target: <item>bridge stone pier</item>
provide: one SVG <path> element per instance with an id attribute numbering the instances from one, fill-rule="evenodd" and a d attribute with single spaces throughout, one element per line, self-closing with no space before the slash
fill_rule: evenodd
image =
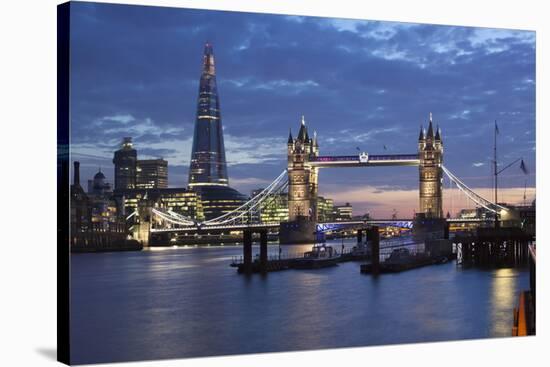
<path id="1" fill-rule="evenodd" d="M 136 224 L 134 224 L 132 233 L 134 238 L 142 243 L 143 247 L 149 247 L 151 237 L 152 219 L 153 221 L 152 210 L 154 203 L 150 200 L 141 200 L 137 209 L 137 220 Z"/>
<path id="2" fill-rule="evenodd" d="M 394 166 L 419 166 L 419 210 L 414 223 L 418 222 L 418 227 L 430 227 L 444 223 L 442 204 L 443 180 L 443 144 L 439 127 L 434 131 L 431 112 L 427 132 L 421 127 L 418 143 L 418 152 L 414 154 L 399 154 L 369 155 L 366 151 L 356 155 L 346 156 L 320 156 L 317 135 L 315 131 L 311 139 L 303 115 L 299 132 L 295 139 L 290 131 L 287 144 L 288 164 L 288 197 L 289 221 L 280 223 L 280 244 L 311 243 L 315 242 L 316 237 L 315 233 L 318 215 L 317 206 L 319 168 L 356 167 Z"/>

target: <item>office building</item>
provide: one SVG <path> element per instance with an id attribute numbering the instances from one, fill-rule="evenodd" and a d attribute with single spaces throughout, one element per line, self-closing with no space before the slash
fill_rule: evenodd
<path id="1" fill-rule="evenodd" d="M 213 49 L 211 43 L 206 43 L 204 50 L 202 71 L 200 80 L 198 101 L 189 174 L 189 187 L 196 192 L 200 197 L 204 214 L 206 220 L 215 218 L 234 210 L 246 202 L 247 197 L 229 186 L 221 117 L 215 70 Z"/>
<path id="2" fill-rule="evenodd" d="M 202 74 L 200 79 L 199 94 L 197 108 L 189 175 L 189 187 L 204 185 L 228 185 L 228 179 L 224 145 L 222 124 L 216 78 L 213 49 L 211 43 L 206 43 L 204 50 Z"/>
<path id="3" fill-rule="evenodd" d="M 137 160 L 136 173 L 136 188 L 141 189 L 162 188 L 168 188 L 168 162 L 163 159 L 154 159 L 142 160 Z"/>
<path id="4" fill-rule="evenodd" d="M 115 151 L 113 161 L 114 164 L 115 190 L 126 189 L 132 189 L 136 187 L 137 153 L 133 146 L 131 137 L 125 137 L 122 142 L 119 150 Z"/>
<path id="5" fill-rule="evenodd" d="M 351 220 L 353 217 L 353 209 L 351 204 L 349 203 L 344 204 L 346 205 L 338 206 L 334 206 L 333 212 L 334 220 L 339 221 L 344 221 Z"/>
<path id="6" fill-rule="evenodd" d="M 140 201 L 147 200 L 154 203 L 155 206 L 164 209 L 173 211 L 182 215 L 188 218 L 200 221 L 204 220 L 204 215 L 202 207 L 202 203 L 199 196 L 195 191 L 184 188 L 155 188 L 151 189 L 139 189 L 117 190 L 115 193 L 115 197 L 121 210 L 123 210 L 126 216 L 130 215 L 138 208 Z"/>
<path id="7" fill-rule="evenodd" d="M 333 199 L 327 198 L 321 196 L 317 196 L 317 218 L 318 222 L 328 222 L 333 220 L 333 209 L 334 211 Z"/>

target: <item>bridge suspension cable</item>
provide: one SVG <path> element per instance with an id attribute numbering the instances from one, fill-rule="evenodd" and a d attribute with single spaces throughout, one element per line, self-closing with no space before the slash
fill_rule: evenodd
<path id="1" fill-rule="evenodd" d="M 445 167 L 445 166 L 441 165 L 442 170 L 453 183 L 469 198 L 477 204 L 491 212 L 496 213 L 502 211 L 506 211 L 508 210 L 504 207 L 488 200 L 476 193 L 471 189 L 462 181 L 451 172 Z"/>
<path id="2" fill-rule="evenodd" d="M 187 226 L 195 225 L 197 223 L 191 219 L 190 219 L 172 211 L 171 210 L 165 211 L 160 210 L 156 208 L 152 208 L 152 213 L 156 214 L 157 215 L 163 219 L 174 224 L 182 225 Z"/>
<path id="3" fill-rule="evenodd" d="M 138 214 L 137 210 L 134 210 L 131 214 L 126 217 L 126 219 L 127 221 L 134 216 Z"/>
<path id="4" fill-rule="evenodd" d="M 278 177 L 259 193 L 237 208 L 218 217 L 206 221 L 200 222 L 184 216 L 171 210 L 166 210 L 159 208 L 152 208 L 152 213 L 164 220 L 173 224 L 187 227 L 194 226 L 199 227 L 205 225 L 207 226 L 222 225 L 230 223 L 234 223 L 247 217 L 246 216 L 251 215 L 254 210 L 263 204 L 270 203 L 273 199 L 274 195 L 284 192 L 288 186 L 288 181 L 286 178 L 287 171 L 285 169 Z"/>
<path id="5" fill-rule="evenodd" d="M 279 176 L 264 189 L 261 192 L 239 207 L 218 217 L 202 222 L 202 224 L 211 225 L 216 225 L 225 224 L 241 218 L 245 215 L 250 213 L 272 194 L 282 192 L 288 185 L 288 180 L 284 180 L 286 176 L 287 170 L 285 169 Z"/>
<path id="6" fill-rule="evenodd" d="M 216 221 L 212 220 L 207 222 L 203 222 L 203 224 L 212 225 L 222 225 L 234 222 L 252 213 L 255 209 L 268 200 L 272 199 L 272 195 L 264 195 L 261 200 L 257 200 L 250 206 L 246 209 L 241 210 L 240 212 L 236 210 L 229 212 L 234 214 L 234 216 L 228 217 L 222 221 Z M 284 191 L 288 186 L 288 182 L 284 182 L 277 191 L 273 190 L 269 192 L 275 194 Z"/>

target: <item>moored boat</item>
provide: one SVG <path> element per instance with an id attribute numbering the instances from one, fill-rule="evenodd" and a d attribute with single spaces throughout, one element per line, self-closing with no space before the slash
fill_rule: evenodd
<path id="1" fill-rule="evenodd" d="M 325 244 L 320 244 L 313 246 L 311 251 L 305 252 L 303 258 L 294 260 L 293 268 L 304 269 L 312 269 L 338 265 L 337 262 L 340 256 L 332 247 Z"/>

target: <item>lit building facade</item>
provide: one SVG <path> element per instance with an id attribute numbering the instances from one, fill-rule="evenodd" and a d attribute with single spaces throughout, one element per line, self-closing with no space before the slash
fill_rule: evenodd
<path id="1" fill-rule="evenodd" d="M 328 222 L 333 220 L 333 212 L 334 208 L 333 199 L 327 198 L 318 195 L 317 200 L 317 218 L 318 222 Z"/>
<path id="2" fill-rule="evenodd" d="M 119 150 L 115 151 L 113 161 L 115 168 L 115 190 L 139 189 L 168 188 L 168 162 L 163 159 L 137 159 L 137 150 L 133 148 L 132 137 L 125 137 Z M 95 182 L 88 181 L 89 191 L 91 186 L 95 185 Z"/>
<path id="3" fill-rule="evenodd" d="M 167 188 L 161 189 L 157 188 L 155 189 L 139 189 L 117 190 L 115 195 L 118 205 L 124 212 L 127 216 L 137 210 L 140 204 L 145 201 L 153 203 L 157 207 L 173 211 L 189 218 L 200 221 L 204 220 L 204 215 L 201 201 L 199 196 L 195 191 L 184 188 Z"/>
<path id="4" fill-rule="evenodd" d="M 443 218 L 442 198 L 443 186 L 442 168 L 443 158 L 443 146 L 440 129 L 438 127 L 435 136 L 432 121 L 432 116 L 430 112 L 430 117 L 428 130 L 426 135 L 421 127 L 418 144 L 419 157 L 420 161 L 419 166 L 419 212 L 424 214 L 425 218 Z"/>
<path id="5" fill-rule="evenodd" d="M 100 231 L 106 232 L 115 230 L 118 231 L 125 227 L 125 224 L 120 212 L 117 207 L 117 203 L 113 198 L 113 191 L 111 185 L 107 182 L 104 174 L 99 170 L 94 176 L 91 185 L 91 190 L 88 191 L 88 196 L 90 201 L 91 211 L 91 222 L 94 229 Z"/>
<path id="6" fill-rule="evenodd" d="M 491 212 L 484 208 L 474 208 L 472 209 L 461 209 L 458 214 L 458 218 L 463 219 L 485 219 L 493 216 Z"/>
<path id="7" fill-rule="evenodd" d="M 353 208 L 351 204 L 350 203 L 346 203 L 345 205 L 338 206 L 334 206 L 333 215 L 333 220 L 340 221 L 344 221 L 351 220 L 353 217 Z"/>
<path id="8" fill-rule="evenodd" d="M 256 222 L 260 222 L 261 220 L 262 205 L 259 205 L 251 210 L 250 214 L 251 218 L 251 221 Z M 251 191 L 251 195 L 250 197 L 251 199 L 260 194 L 264 189 L 265 188 L 259 188 Z"/>
<path id="9" fill-rule="evenodd" d="M 114 165 L 115 189 L 132 189 L 136 187 L 137 154 L 136 150 L 133 148 L 132 139 L 133 138 L 127 137 L 123 139 L 120 150 L 115 151 L 113 161 Z"/>
<path id="10" fill-rule="evenodd" d="M 205 219 L 207 220 L 215 218 L 232 211 L 239 207 L 247 201 L 247 197 L 236 190 L 227 186 L 213 185 L 207 185 L 203 186 L 197 186 L 190 188 L 199 195 Z"/>
<path id="11" fill-rule="evenodd" d="M 222 124 L 216 78 L 213 49 L 211 43 L 206 43 L 204 50 L 202 74 L 200 80 L 198 101 L 189 174 L 189 187 L 204 185 L 228 185 L 228 178 L 223 136 Z"/>
<path id="12" fill-rule="evenodd" d="M 260 206 L 253 214 L 254 219 L 257 219 L 263 223 L 278 223 L 288 221 L 289 216 L 288 195 L 287 193 L 279 193 L 266 200 L 266 203 Z M 319 222 L 326 222 L 331 221 L 334 216 L 333 213 L 334 208 L 333 203 L 333 199 L 317 196 L 317 218 Z M 258 195 L 263 189 L 252 190 L 251 197 Z"/>
<path id="13" fill-rule="evenodd" d="M 288 197 L 287 193 L 281 193 L 271 196 L 266 204 L 262 205 L 260 215 L 260 219 L 262 223 L 279 223 L 288 220 Z"/>
<path id="14" fill-rule="evenodd" d="M 80 250 L 106 248 L 116 243 L 120 243 L 125 240 L 127 234 L 126 229 L 126 223 L 123 216 L 121 216 L 116 204 L 112 197 L 112 191 L 109 184 L 105 183 L 105 176 L 99 171 L 94 177 L 92 190 L 89 194 L 85 193 L 80 184 L 79 162 L 74 162 L 74 179 L 70 189 L 71 193 L 70 198 L 70 207 L 71 211 L 70 226 L 70 238 L 71 250 Z"/>
<path id="15" fill-rule="evenodd" d="M 137 160 L 136 175 L 136 188 L 141 189 L 164 188 L 168 188 L 168 162 L 163 159 L 156 159 L 142 160 Z"/>

